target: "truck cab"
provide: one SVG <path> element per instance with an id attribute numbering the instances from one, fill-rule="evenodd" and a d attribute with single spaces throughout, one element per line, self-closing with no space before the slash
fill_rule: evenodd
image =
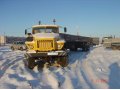
<path id="1" fill-rule="evenodd" d="M 32 69 L 35 65 L 36 60 L 39 61 L 41 62 L 39 63 L 48 62 L 49 62 L 52 60 L 53 63 L 54 61 L 54 65 L 58 65 L 59 62 L 59 66 L 61 63 L 61 66 L 66 66 L 67 64 L 67 55 L 68 55 L 66 51 L 64 49 L 65 40 L 64 39 L 60 37 L 59 30 L 60 27 L 57 25 L 34 25 L 36 26 L 32 26 L 32 33 L 27 33 L 27 30 L 25 30 L 26 40 L 25 45 L 26 43 L 27 50 L 25 56 L 27 60 L 26 60 L 28 64 L 27 66 Z M 44 65 L 39 64 L 39 68 L 40 67 Z M 57 63 L 57 64 L 55 63 L 56 61 Z M 48 63 L 50 64 L 52 63 Z"/>
<path id="2" fill-rule="evenodd" d="M 62 50 L 65 42 L 63 39 L 62 40 L 59 34 L 59 26 L 55 25 L 36 25 L 32 27 L 32 34 L 28 34 L 26 40 L 26 46 L 27 46 L 29 50 L 40 51 L 44 51 L 42 52 L 46 51 L 61 50 Z"/>

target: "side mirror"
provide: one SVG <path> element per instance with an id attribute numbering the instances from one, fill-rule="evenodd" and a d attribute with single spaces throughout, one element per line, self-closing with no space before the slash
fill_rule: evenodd
<path id="1" fill-rule="evenodd" d="M 32 34 L 35 34 L 35 32 L 36 31 L 32 30 Z"/>
<path id="2" fill-rule="evenodd" d="M 67 32 L 67 28 L 65 26 L 64 28 L 64 32 L 66 33 Z"/>
<path id="3" fill-rule="evenodd" d="M 25 36 L 27 33 L 27 29 L 25 29 Z"/>
<path id="4" fill-rule="evenodd" d="M 33 34 L 30 33 L 27 33 L 29 36 Z"/>

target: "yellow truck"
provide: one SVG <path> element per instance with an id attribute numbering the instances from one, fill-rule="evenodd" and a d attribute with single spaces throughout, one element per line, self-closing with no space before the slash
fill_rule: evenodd
<path id="1" fill-rule="evenodd" d="M 83 51 L 87 51 L 89 50 L 91 38 L 87 37 L 72 35 L 66 34 L 68 28 L 64 27 L 64 32 L 66 33 L 60 33 L 59 30 L 61 27 L 57 25 L 40 25 L 42 24 L 38 25 L 32 26 L 32 33 L 28 33 L 26 29 L 25 31 L 25 35 L 28 37 L 26 37 L 26 41 L 25 43 L 27 48 L 25 56 L 27 58 L 24 61 L 26 66 L 31 69 L 33 69 L 37 64 L 38 68 L 38 69 L 42 69 L 45 65 L 49 66 L 53 65 L 54 66 L 60 66 L 64 67 L 68 65 L 68 50 L 71 50 L 76 51 L 78 47 L 79 48 L 82 48 Z"/>

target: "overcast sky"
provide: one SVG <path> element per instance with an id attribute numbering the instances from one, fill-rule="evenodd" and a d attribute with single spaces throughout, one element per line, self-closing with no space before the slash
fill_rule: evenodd
<path id="1" fill-rule="evenodd" d="M 73 34 L 77 34 L 78 31 L 80 35 L 89 36 L 96 36 L 100 37 L 108 35 L 113 35 L 120 36 L 120 0 L 0 0 L 0 35 L 5 33 L 6 35 L 15 36 L 24 36 L 24 29 L 31 27 L 33 25 L 38 24 L 38 21 L 41 20 L 42 24 L 53 24 L 52 20 L 55 18 L 56 20 L 56 24 L 64 27 L 65 26 L 67 27 L 68 31 L 67 33 Z M 63 31 L 62 29 L 61 32 Z"/>

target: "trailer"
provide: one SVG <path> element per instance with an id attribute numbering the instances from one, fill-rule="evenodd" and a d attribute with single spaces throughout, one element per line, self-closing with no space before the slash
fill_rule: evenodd
<path id="1" fill-rule="evenodd" d="M 92 44 L 92 38 L 83 36 L 73 35 L 68 34 L 60 33 L 60 36 L 65 39 L 66 42 L 64 48 L 66 49 L 70 49 L 72 51 L 77 51 L 79 47 L 82 51 L 89 51 L 90 47 Z"/>

